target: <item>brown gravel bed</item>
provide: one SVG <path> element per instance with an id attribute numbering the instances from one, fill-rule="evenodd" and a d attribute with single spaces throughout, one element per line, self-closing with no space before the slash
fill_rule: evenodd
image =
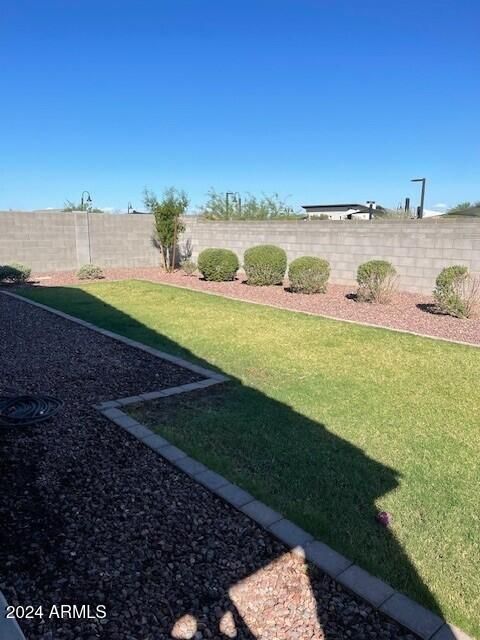
<path id="1" fill-rule="evenodd" d="M 195 380 L 196 375 L 126 346 L 22 302 L 0 295 L 0 346 L 1 352 L 0 391 L 6 387 L 55 395 L 66 402 L 60 413 L 51 421 L 32 427 L 0 430 L 0 476 L 3 482 L 0 497 L 0 587 L 11 604 L 42 606 L 45 618 L 21 622 L 28 640 L 94 640 L 160 640 L 170 638 L 224 638 L 277 640 L 332 639 L 412 639 L 401 628 L 350 595 L 332 580 L 314 570 L 252 522 L 173 467 L 92 409 L 92 403 Z M 59 620 L 47 618 L 52 604 L 106 605 L 107 620 Z"/>
<path id="2" fill-rule="evenodd" d="M 252 287 L 245 284 L 240 278 L 232 282 L 217 283 L 204 281 L 197 276 L 186 276 L 181 270 L 171 274 L 166 273 L 159 268 L 105 269 L 106 280 L 120 280 L 130 278 L 143 279 L 177 285 L 197 290 L 210 292 L 245 300 L 267 304 L 289 309 L 334 317 L 340 319 L 369 323 L 419 333 L 425 335 L 480 345 L 480 317 L 464 320 L 434 312 L 433 299 L 427 295 L 398 292 L 389 305 L 378 305 L 357 302 L 352 296 L 356 287 L 330 284 L 326 294 L 307 295 L 290 293 L 287 289 L 281 286 L 267 287 Z M 63 272 L 52 274 L 41 274 L 37 283 L 44 286 L 51 286 L 82 283 L 76 277 L 75 272 Z"/>

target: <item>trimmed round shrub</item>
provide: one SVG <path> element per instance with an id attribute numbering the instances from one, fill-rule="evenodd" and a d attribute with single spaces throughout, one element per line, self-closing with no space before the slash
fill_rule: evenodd
<path id="1" fill-rule="evenodd" d="M 91 264 L 85 264 L 78 270 L 77 275 L 78 278 L 84 280 L 86 279 L 91 280 L 100 279 L 104 278 L 103 270 L 98 266 Z"/>
<path id="2" fill-rule="evenodd" d="M 205 280 L 214 281 L 229 281 L 234 279 L 239 266 L 239 262 L 235 253 L 231 250 L 218 248 L 210 248 L 202 251 L 198 257 L 197 265 Z"/>
<path id="3" fill-rule="evenodd" d="M 24 283 L 28 280 L 31 274 L 31 268 L 19 263 L 12 263 L 8 265 L 0 265 L 0 282 Z"/>
<path id="4" fill-rule="evenodd" d="M 474 309 L 478 303 L 479 293 L 479 284 L 478 279 L 472 278 L 466 266 L 460 265 L 455 265 L 444 268 L 436 278 L 436 285 L 433 294 L 435 300 L 440 311 L 449 315 L 460 318 L 467 318 L 471 316 Z"/>
<path id="5" fill-rule="evenodd" d="M 359 265 L 357 272 L 357 280 L 359 287 L 357 293 L 357 298 L 361 301 L 367 302 L 384 303 L 388 302 L 394 290 L 395 286 L 396 270 L 390 262 L 383 260 L 372 260 Z"/>
<path id="6" fill-rule="evenodd" d="M 258 245 L 247 250 L 244 255 L 244 267 L 247 277 L 247 284 L 252 285 L 271 285 L 282 284 L 285 274 L 287 266 L 287 257 L 285 251 L 279 247 L 272 245 Z"/>
<path id="7" fill-rule="evenodd" d="M 330 266 L 328 261 L 322 258 L 307 256 L 303 256 L 291 262 L 288 273 L 291 291 L 296 292 L 309 294 L 318 293 L 325 293 L 328 280 L 330 273 Z"/>

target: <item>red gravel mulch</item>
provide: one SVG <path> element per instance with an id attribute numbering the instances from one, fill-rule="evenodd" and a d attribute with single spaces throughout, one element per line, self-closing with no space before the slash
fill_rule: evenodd
<path id="1" fill-rule="evenodd" d="M 121 280 L 134 278 L 175 285 L 197 290 L 298 311 L 302 311 L 347 320 L 415 332 L 423 335 L 470 343 L 476 345 L 480 345 L 480 318 L 460 319 L 437 313 L 431 297 L 427 295 L 398 292 L 390 304 L 382 305 L 357 302 L 354 297 L 356 287 L 330 284 L 326 294 L 309 295 L 292 293 L 282 286 L 258 287 L 248 286 L 240 279 L 230 282 L 207 282 L 196 276 L 187 276 L 181 271 L 166 273 L 160 268 L 120 268 L 104 269 L 106 280 Z M 76 278 L 75 272 L 61 272 L 36 276 L 31 279 L 41 286 L 53 286 L 86 283 Z"/>
<path id="2" fill-rule="evenodd" d="M 0 390 L 13 386 L 28 393 L 53 394 L 65 402 L 60 412 L 47 422 L 24 428 L 0 428 L 0 587 L 10 604 L 42 606 L 44 616 L 20 621 L 28 640 L 167 640 L 173 638 L 259 640 L 344 640 L 410 640 L 414 637 L 293 554 L 261 528 L 105 418 L 90 405 L 101 401 L 191 381 L 197 375 L 30 305 L 0 294 L 0 343 L 1 349 Z M 106 619 L 61 619 L 48 617 L 53 605 L 77 605 L 106 606 Z"/>

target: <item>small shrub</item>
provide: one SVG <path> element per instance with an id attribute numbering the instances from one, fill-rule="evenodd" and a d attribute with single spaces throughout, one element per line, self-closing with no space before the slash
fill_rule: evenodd
<path id="1" fill-rule="evenodd" d="M 361 301 L 378 303 L 383 304 L 389 301 L 395 289 L 396 271 L 390 262 L 382 260 L 371 260 L 359 266 L 357 272 L 357 280 L 359 287 L 357 293 L 357 298 Z"/>
<path id="2" fill-rule="evenodd" d="M 0 265 L 0 282 L 24 283 L 28 280 L 31 274 L 31 269 L 24 265 L 17 263 L 12 263 L 8 265 Z"/>
<path id="3" fill-rule="evenodd" d="M 285 251 L 279 247 L 272 245 L 258 245 L 247 250 L 244 255 L 244 267 L 247 277 L 247 284 L 252 285 L 274 285 L 282 283 L 287 267 L 287 257 Z"/>
<path id="4" fill-rule="evenodd" d="M 193 260 L 187 259 L 188 260 L 184 260 L 181 264 L 181 268 L 185 274 L 189 276 L 193 275 L 196 271 L 197 269 L 197 265 Z"/>
<path id="5" fill-rule="evenodd" d="M 236 254 L 232 251 L 227 249 L 213 248 L 202 250 L 198 258 L 198 268 L 205 280 L 214 281 L 229 281 L 234 279 L 239 266 L 239 262 Z"/>
<path id="6" fill-rule="evenodd" d="M 91 264 L 84 265 L 78 270 L 77 275 L 78 278 L 83 280 L 85 279 L 92 280 L 105 278 L 102 269 L 98 266 Z"/>
<path id="7" fill-rule="evenodd" d="M 330 267 L 328 261 L 317 257 L 304 256 L 294 260 L 290 265 L 288 273 L 291 291 L 296 292 L 309 294 L 318 293 L 325 293 L 330 271 Z"/>
<path id="8" fill-rule="evenodd" d="M 463 318 L 470 318 L 479 302 L 480 294 L 480 281 L 476 278 L 472 277 L 466 266 L 458 265 L 453 265 L 443 269 L 437 277 L 436 284 L 433 294 L 439 310 L 454 317 Z"/>

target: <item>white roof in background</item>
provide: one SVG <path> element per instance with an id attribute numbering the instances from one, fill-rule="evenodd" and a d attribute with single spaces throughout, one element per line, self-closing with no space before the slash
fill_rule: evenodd
<path id="1" fill-rule="evenodd" d="M 443 215 L 447 213 L 447 211 L 443 210 L 444 211 L 440 211 L 425 209 L 424 207 L 423 216 L 425 218 L 430 217 Z"/>

